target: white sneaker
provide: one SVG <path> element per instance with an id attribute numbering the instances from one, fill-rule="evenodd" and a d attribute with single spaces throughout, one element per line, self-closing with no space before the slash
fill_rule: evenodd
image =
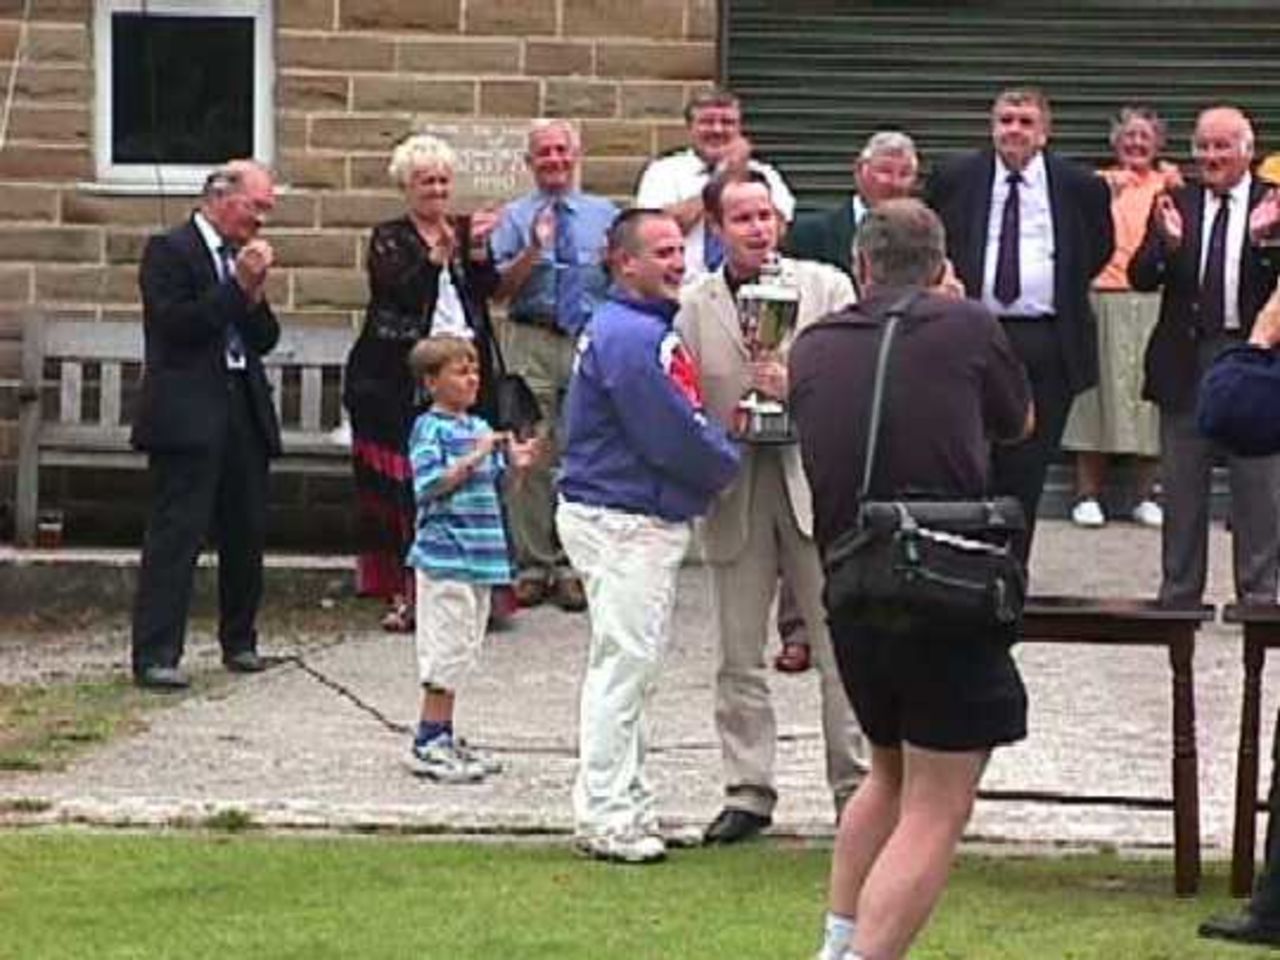
<path id="1" fill-rule="evenodd" d="M 1080 499 L 1071 510 L 1071 520 L 1075 525 L 1087 528 L 1100 528 L 1106 524 L 1106 517 L 1098 500 L 1091 497 Z"/>
<path id="2" fill-rule="evenodd" d="M 1160 505 L 1150 499 L 1144 499 L 1133 508 L 1132 517 L 1135 522 L 1146 527 L 1159 528 L 1163 526 L 1163 511 Z"/>
<path id="3" fill-rule="evenodd" d="M 484 780 L 485 772 L 480 764 L 463 756 L 458 750 L 451 738 L 447 736 L 439 736 L 425 744 L 413 743 L 411 758 L 411 771 L 417 775 L 436 782 L 450 784 L 475 783 Z"/>
<path id="4" fill-rule="evenodd" d="M 666 845 L 660 837 L 635 832 L 581 835 L 574 838 L 575 849 L 586 856 L 603 861 L 632 864 L 647 864 L 663 860 L 666 855 Z"/>
<path id="5" fill-rule="evenodd" d="M 462 737 L 454 737 L 454 749 L 463 759 L 478 765 L 486 776 L 499 775 L 504 769 L 504 764 L 491 754 L 473 747 Z"/>
<path id="6" fill-rule="evenodd" d="M 703 846 L 703 830 L 695 826 L 685 825 L 671 826 L 663 825 L 657 818 L 640 822 L 637 828 L 638 833 L 658 838 L 669 849 L 689 849 Z"/>

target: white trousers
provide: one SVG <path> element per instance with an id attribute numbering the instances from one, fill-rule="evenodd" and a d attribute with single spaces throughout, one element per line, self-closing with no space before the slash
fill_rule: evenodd
<path id="1" fill-rule="evenodd" d="M 574 568 L 581 573 L 587 594 L 591 636 L 586 672 L 581 693 L 579 724 L 579 770 L 573 792 L 575 828 L 579 835 L 623 833 L 656 825 L 655 800 L 642 772 L 645 750 L 644 707 L 653 690 L 670 637 L 678 573 L 691 538 L 690 525 L 560 500 L 556 517 L 559 535 Z"/>
<path id="2" fill-rule="evenodd" d="M 491 602 L 491 586 L 461 581 L 433 579 L 421 570 L 415 570 L 416 592 L 415 615 L 415 641 L 421 684 L 429 684 L 451 691 L 455 690 L 475 668 L 486 632 Z"/>

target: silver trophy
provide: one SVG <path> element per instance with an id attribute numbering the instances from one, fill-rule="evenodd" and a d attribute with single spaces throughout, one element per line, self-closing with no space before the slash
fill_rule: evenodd
<path id="1" fill-rule="evenodd" d="M 784 274 L 776 258 L 764 266 L 757 281 L 740 287 L 737 293 L 737 306 L 743 337 L 752 361 L 759 361 L 777 352 L 796 325 L 799 307 L 799 291 Z M 732 433 L 737 440 L 752 444 L 783 444 L 795 442 L 797 438 L 785 403 L 751 387 L 742 397 L 735 408 Z"/>

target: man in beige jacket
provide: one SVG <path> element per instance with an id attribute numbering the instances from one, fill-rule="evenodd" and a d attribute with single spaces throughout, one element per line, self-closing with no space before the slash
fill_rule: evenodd
<path id="1" fill-rule="evenodd" d="M 781 570 L 793 585 L 820 674 L 827 776 L 838 810 L 857 785 L 866 748 L 836 671 L 822 603 L 823 570 L 812 537 L 812 500 L 796 445 L 746 445 L 740 477 L 719 497 L 702 526 L 704 551 L 712 572 L 713 598 L 719 642 L 715 718 L 726 768 L 726 805 L 705 832 L 706 843 L 731 843 L 752 837 L 770 824 L 777 796 L 774 780 L 776 722 L 766 679 L 764 655 L 769 611 Z M 738 287 L 757 279 L 764 264 L 777 256 L 778 219 L 765 178 L 750 172 L 713 179 L 705 191 L 708 224 L 721 236 L 726 254 L 723 268 L 700 278 L 684 289 L 675 325 L 699 363 L 707 411 L 729 426 L 740 398 L 750 386 L 779 399 L 787 395 L 785 353 L 753 361 L 744 341 L 735 300 Z M 799 290 L 799 328 L 854 302 L 850 279 L 835 268 L 811 262 L 781 259 L 781 272 Z"/>

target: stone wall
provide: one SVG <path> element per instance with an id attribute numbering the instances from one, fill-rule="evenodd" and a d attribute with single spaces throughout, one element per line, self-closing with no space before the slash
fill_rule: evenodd
<path id="1" fill-rule="evenodd" d="M 281 196 L 269 233 L 283 267 L 272 278 L 270 296 L 284 323 L 352 325 L 364 301 L 363 248 L 369 225 L 403 209 L 385 179 L 386 154 L 417 118 L 521 120 L 537 116 L 565 116 L 579 121 L 585 146 L 583 188 L 620 197 L 630 194 L 645 158 L 683 142 L 682 106 L 692 90 L 715 77 L 715 0 L 292 0 L 276 3 L 276 166 L 289 189 Z M 137 318 L 136 260 L 147 234 L 185 217 L 191 198 L 113 195 L 92 188 L 92 0 L 32 0 L 29 22 L 21 24 L 23 0 L 0 0 L 0 80 L 9 77 L 16 53 L 19 58 L 6 142 L 0 150 L 0 510 L 0 536 L 8 536 L 16 452 L 17 315 L 29 308 L 97 318 Z M 135 477 L 103 481 L 54 475 L 48 477 L 41 501 L 68 509 L 70 538 L 82 532 L 135 536 L 136 510 L 115 524 L 90 506 L 105 485 L 119 504 L 137 487 Z M 346 490 L 315 491 L 288 481 L 279 484 L 280 510 L 305 516 L 311 501 L 344 503 Z"/>

